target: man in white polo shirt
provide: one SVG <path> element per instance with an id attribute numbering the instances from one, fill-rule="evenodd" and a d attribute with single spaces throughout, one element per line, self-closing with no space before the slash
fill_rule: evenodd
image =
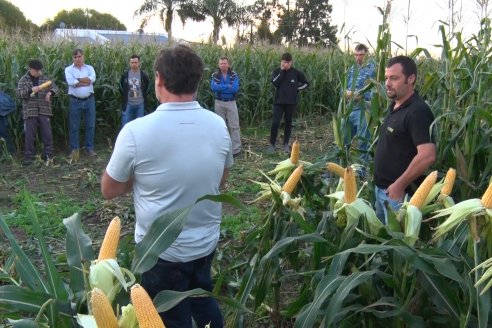
<path id="1" fill-rule="evenodd" d="M 155 220 L 166 213 L 192 205 L 199 197 L 210 194 L 215 195 L 220 193 L 219 188 L 224 182 L 233 163 L 231 142 L 225 122 L 221 117 L 201 107 L 195 100 L 196 92 L 203 73 L 203 62 L 189 47 L 182 45 L 162 50 L 154 62 L 156 96 L 161 104 L 155 112 L 126 124 L 118 135 L 114 150 L 101 182 L 101 190 L 104 198 L 109 199 L 133 191 L 136 219 L 135 239 L 137 243 L 141 241 Z M 157 264 L 142 275 L 142 285 L 152 298 L 162 290 L 186 291 L 196 288 L 212 291 L 211 266 L 220 232 L 221 203 L 204 200 L 193 207 L 182 231 L 173 244 L 161 253 Z M 199 328 L 211 323 L 210 327 L 223 327 L 222 315 L 215 299 L 207 297 L 185 299 L 172 309 L 161 314 L 166 327 L 192 328 L 192 318 Z"/>

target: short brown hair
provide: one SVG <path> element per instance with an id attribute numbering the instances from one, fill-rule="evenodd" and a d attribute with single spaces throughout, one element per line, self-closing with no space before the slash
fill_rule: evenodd
<path id="1" fill-rule="evenodd" d="M 161 50 L 154 62 L 154 71 L 158 72 L 164 82 L 164 87 L 171 93 L 176 95 L 191 94 L 196 92 L 204 70 L 204 65 L 200 57 L 190 48 L 184 45 L 179 45 L 174 47 Z"/>

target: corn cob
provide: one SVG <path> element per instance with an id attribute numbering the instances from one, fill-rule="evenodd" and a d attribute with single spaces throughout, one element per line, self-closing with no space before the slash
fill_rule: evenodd
<path id="1" fill-rule="evenodd" d="M 117 251 L 121 228 L 121 222 L 120 218 L 116 215 L 110 223 L 108 227 L 103 241 L 101 247 L 99 254 L 98 260 L 115 259 Z"/>
<path id="2" fill-rule="evenodd" d="M 113 328 L 118 328 L 118 322 L 113 310 L 111 304 L 105 294 L 98 288 L 94 288 L 91 293 L 91 304 L 93 315 L 98 327 Z"/>
<path id="3" fill-rule="evenodd" d="M 137 318 L 139 324 L 139 328 L 165 328 L 164 324 L 155 307 L 151 299 L 143 287 L 136 283 L 131 289 L 131 299 Z"/>
<path id="4" fill-rule="evenodd" d="M 441 195 L 445 195 L 448 196 L 451 194 L 454 184 L 456 177 L 456 170 L 452 168 L 450 168 L 447 173 L 444 179 L 444 184 L 440 192 Z"/>
<path id="5" fill-rule="evenodd" d="M 481 199 L 481 201 L 484 207 L 488 209 L 492 209 L 492 183 L 491 183 L 483 195 Z"/>
<path id="6" fill-rule="evenodd" d="M 282 191 L 283 191 L 291 195 L 298 183 L 303 173 L 303 165 L 301 165 L 295 169 L 287 180 L 283 187 L 282 186 Z"/>
<path id="7" fill-rule="evenodd" d="M 333 173 L 342 178 L 344 177 L 345 172 L 344 168 L 337 164 L 332 162 L 328 162 L 326 165 L 327 170 Z"/>
<path id="8" fill-rule="evenodd" d="M 45 82 L 38 86 L 43 90 L 44 90 L 48 88 L 50 85 L 51 87 L 52 82 L 53 81 L 49 80 Z M 37 93 L 35 92 L 33 92 L 29 95 L 32 97 Z"/>
<path id="9" fill-rule="evenodd" d="M 437 177 L 437 171 L 434 171 L 429 174 L 417 189 L 416 191 L 410 200 L 409 204 L 413 205 L 419 209 L 421 209 L 421 208 L 425 201 L 434 184 L 436 183 Z"/>
<path id="10" fill-rule="evenodd" d="M 292 145 L 291 155 L 290 158 L 291 162 L 295 165 L 297 165 L 300 155 L 300 144 L 297 138 L 296 138 Z"/>
<path id="11" fill-rule="evenodd" d="M 344 197 L 345 203 L 349 204 L 355 201 L 357 193 L 355 174 L 352 168 L 350 166 L 344 169 L 344 192 L 345 196 Z"/>

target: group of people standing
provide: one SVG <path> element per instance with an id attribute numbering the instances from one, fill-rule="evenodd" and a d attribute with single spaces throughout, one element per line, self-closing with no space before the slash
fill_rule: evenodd
<path id="1" fill-rule="evenodd" d="M 55 81 L 43 73 L 43 63 L 37 59 L 33 59 L 28 62 L 28 71 L 19 79 L 16 94 L 22 105 L 22 116 L 24 123 L 24 156 L 23 165 L 30 165 L 35 159 L 36 154 L 35 143 L 39 129 L 40 140 L 43 146 L 42 159 L 47 162 L 52 161 L 54 153 L 51 122 L 53 115 L 52 100 L 61 93 Z M 85 141 L 84 146 L 87 156 L 92 157 L 97 156 L 95 149 L 96 101 L 94 95 L 94 84 L 96 80 L 96 74 L 94 68 L 90 65 L 85 63 L 83 50 L 78 48 L 72 52 L 73 63 L 65 68 L 65 78 L 68 86 L 69 104 L 69 141 L 70 151 L 69 158 L 74 161 L 80 157 L 80 126 L 83 118 L 85 123 Z M 119 85 L 122 96 L 122 126 L 136 118 L 144 116 L 149 88 L 149 78 L 140 68 L 140 59 L 138 55 L 132 55 L 129 62 L 130 68 L 122 74 Z M 2 128 L 2 136 L 8 143 L 9 152 L 14 152 L 7 131 Z M 2 127 L 6 124 L 2 120 Z"/>
<path id="2" fill-rule="evenodd" d="M 157 262 L 151 269 L 143 274 L 141 283 L 152 298 L 163 290 L 186 291 L 197 288 L 212 291 L 211 267 L 219 237 L 222 210 L 221 203 L 209 200 L 195 201 L 205 195 L 218 195 L 241 148 L 239 121 L 236 99 L 239 88 L 239 76 L 231 69 L 228 57 L 220 57 L 218 70 L 213 73 L 210 84 L 215 96 L 215 113 L 200 106 L 195 97 L 204 71 L 203 61 L 190 47 L 180 45 L 160 51 L 155 60 L 153 68 L 155 73 L 154 92 L 160 104 L 154 112 L 137 120 L 132 119 L 143 116 L 149 84 L 148 76 L 139 68 L 139 56 L 131 56 L 129 70 L 123 74 L 120 81 L 123 97 L 123 121 L 113 152 L 101 179 L 101 193 L 104 198 L 110 199 L 132 192 L 135 210 L 135 242 L 140 242 L 149 231 L 154 221 L 162 215 L 194 204 L 181 232 L 171 246 L 161 253 Z M 435 162 L 436 150 L 432 129 L 433 115 L 428 105 L 414 89 L 417 77 L 416 63 L 410 57 L 398 56 L 387 61 L 385 72 L 386 95 L 391 101 L 381 126 L 374 156 L 376 199 L 376 212 L 381 221 L 386 222 L 386 202 L 396 211 L 406 196 L 412 194 L 425 172 Z M 19 83 L 18 94 L 23 103 L 23 115 L 26 127 L 26 159 L 32 156 L 35 131 L 40 126 L 45 158 L 53 155 L 50 121 L 52 115 L 51 98 L 60 94 L 56 84 L 43 75 L 41 62 L 34 60 L 29 62 L 29 70 Z M 73 65 L 68 66 L 65 71 L 70 99 L 70 140 L 71 154 L 79 151 L 78 133 L 81 116 L 85 115 L 87 155 L 94 156 L 95 103 L 93 86 L 96 76 L 93 67 L 84 63 L 82 50 L 76 49 L 73 53 Z M 293 118 L 296 108 L 298 92 L 310 85 L 303 73 L 293 67 L 291 54 L 282 54 L 280 67 L 272 72 L 272 83 L 276 88 L 269 145 L 269 150 L 275 151 L 279 125 L 283 115 L 285 122 L 282 150 L 288 151 Z M 349 71 L 345 95 L 351 104 L 349 108 L 350 142 L 356 138 L 364 151 L 370 141 L 365 114 L 365 103 L 370 100 L 371 92 L 365 87 L 374 76 L 374 65 L 367 61 L 367 47 L 360 45 L 355 48 L 355 62 Z M 187 298 L 171 309 L 160 314 L 166 327 L 191 328 L 193 319 L 198 327 L 223 328 L 223 318 L 217 302 L 211 297 Z"/>

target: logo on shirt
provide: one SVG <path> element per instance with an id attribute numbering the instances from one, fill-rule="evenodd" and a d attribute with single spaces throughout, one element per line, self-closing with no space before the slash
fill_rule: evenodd
<path id="1" fill-rule="evenodd" d="M 390 127 L 387 127 L 387 129 L 391 134 L 394 130 L 394 129 Z"/>

